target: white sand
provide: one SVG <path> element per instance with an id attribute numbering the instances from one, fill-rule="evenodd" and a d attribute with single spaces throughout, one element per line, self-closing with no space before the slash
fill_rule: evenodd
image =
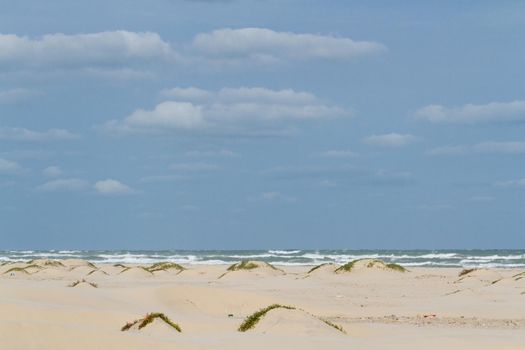
<path id="1" fill-rule="evenodd" d="M 307 349 L 525 349 L 525 275 L 522 270 L 505 269 L 476 271 L 460 278 L 460 269 L 415 268 L 403 273 L 378 268 L 370 269 L 360 267 L 350 272 L 334 273 L 336 266 L 329 265 L 307 274 L 311 267 L 280 267 L 285 273 L 264 269 L 231 272 L 219 279 L 228 266 L 186 266 L 187 270 L 150 273 L 136 267 L 121 273 L 123 269 L 108 265 L 92 267 L 81 261 L 66 261 L 63 267 L 28 268 L 28 272 L 3 273 L 11 268 L 27 266 L 23 264 L 0 265 L 0 348 L 8 350 L 54 349 Z M 124 332 L 120 330 L 127 322 L 142 318 L 149 312 L 162 312 L 183 329 L 179 333 L 158 319 L 143 329 Z M 275 303 L 292 306 L 297 310 L 276 309 L 269 312 L 253 329 L 243 333 L 236 331 L 247 315 Z M 345 328 L 345 335 L 320 320 L 326 319 Z M 86 281 L 73 288 L 67 286 L 82 278 Z M 98 288 L 90 287 L 89 282 L 97 283 Z"/>

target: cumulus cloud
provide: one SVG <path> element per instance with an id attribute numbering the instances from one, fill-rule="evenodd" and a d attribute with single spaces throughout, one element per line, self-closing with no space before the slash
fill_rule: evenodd
<path id="1" fill-rule="evenodd" d="M 389 134 L 376 135 L 372 135 L 367 137 L 363 139 L 363 142 L 369 145 L 375 146 L 388 147 L 400 147 L 408 145 L 418 140 L 415 136 L 408 134 L 389 133 Z"/>
<path id="2" fill-rule="evenodd" d="M 18 128 L 0 127 L 0 140 L 25 141 L 32 142 L 47 141 L 51 141 L 70 140 L 78 138 L 79 136 L 67 130 L 61 129 L 50 129 L 46 131 L 37 131 L 31 130 L 24 128 Z"/>
<path id="3" fill-rule="evenodd" d="M 252 28 L 230 29 L 227 28 L 199 34 L 193 39 L 192 48 L 201 54 L 214 58 L 221 58 L 226 60 L 245 59 L 266 63 L 272 63 L 287 60 L 330 59 L 337 59 L 344 60 L 356 57 L 380 53 L 386 50 L 385 46 L 379 43 L 370 41 L 355 41 L 349 38 L 315 34 L 300 34 L 289 32 L 279 32 L 264 28 Z"/>
<path id="4" fill-rule="evenodd" d="M 521 189 L 525 189 L 525 178 L 520 179 L 505 181 L 500 181 L 495 183 L 496 186 L 499 187 L 517 188 Z"/>
<path id="5" fill-rule="evenodd" d="M 459 107 L 450 108 L 440 105 L 430 105 L 422 108 L 416 112 L 416 116 L 420 119 L 426 120 L 433 123 L 451 123 L 466 124 L 485 123 L 508 122 L 525 121 L 525 100 L 518 100 L 510 102 L 493 102 L 486 104 L 469 104 Z"/>
<path id="6" fill-rule="evenodd" d="M 132 188 L 125 184 L 119 181 L 112 179 L 108 179 L 104 180 L 98 181 L 92 187 L 99 193 L 105 195 L 117 195 L 130 194 L 136 192 Z"/>
<path id="7" fill-rule="evenodd" d="M 444 156 L 453 156 L 477 154 L 480 155 L 520 155 L 525 154 L 525 142 L 507 141 L 486 141 L 488 142 L 483 142 L 472 145 L 467 145 L 447 146 L 435 148 L 428 152 L 429 155 Z"/>
<path id="8" fill-rule="evenodd" d="M 0 105 L 5 104 L 14 104 L 19 103 L 32 97 L 40 94 L 40 92 L 29 89 L 17 88 L 1 91 L 0 92 Z"/>
<path id="9" fill-rule="evenodd" d="M 15 174 L 21 172 L 22 170 L 21 166 L 16 162 L 12 161 L 2 158 L 0 158 L 0 174 Z"/>
<path id="10" fill-rule="evenodd" d="M 46 168 L 41 172 L 46 176 L 49 177 L 57 177 L 62 175 L 62 170 L 57 166 L 50 166 Z"/>
<path id="11" fill-rule="evenodd" d="M 140 109 L 121 120 L 113 120 L 103 125 L 103 130 L 111 132 L 124 133 L 154 133 L 178 130 L 189 131 L 228 132 L 261 132 L 266 127 L 282 128 L 284 122 L 330 119 L 336 117 L 349 116 L 350 112 L 340 107 L 326 104 L 311 93 L 294 91 L 290 89 L 280 90 L 274 90 L 258 87 L 250 88 L 243 87 L 239 88 L 224 88 L 218 91 L 208 91 L 194 88 L 184 89 L 166 90 L 164 94 L 171 95 L 173 100 L 161 102 L 151 110 Z M 201 102 L 190 101 L 185 99 L 195 99 L 196 96 Z"/>
<path id="12" fill-rule="evenodd" d="M 72 178 L 70 179 L 59 179 L 50 181 L 43 184 L 37 187 L 37 190 L 45 192 L 71 192 L 84 191 L 89 189 L 90 184 L 86 180 L 80 179 Z"/>
<path id="13" fill-rule="evenodd" d="M 149 32 L 111 31 L 70 35 L 61 33 L 49 34 L 36 38 L 11 34 L 0 34 L 0 64 L 5 67 L 22 65 L 32 67 L 50 66 L 67 67 L 77 67 L 97 65 L 110 65 L 134 62 L 146 62 L 156 60 L 172 60 L 176 58 L 176 54 L 167 42 L 163 41 L 158 34 Z"/>

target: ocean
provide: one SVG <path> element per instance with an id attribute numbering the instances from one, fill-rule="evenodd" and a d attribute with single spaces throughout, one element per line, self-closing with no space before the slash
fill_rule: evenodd
<path id="1" fill-rule="evenodd" d="M 29 261 L 35 259 L 84 259 L 96 263 L 130 263 L 145 264 L 166 261 L 170 261 L 182 264 L 229 264 L 242 260 L 260 260 L 279 265 L 313 265 L 331 262 L 341 264 L 357 259 L 366 258 L 375 258 L 409 267 L 484 267 L 525 268 L 525 250 L 181 250 L 135 251 L 128 250 L 116 251 L 94 250 L 23 250 L 17 251 L 11 250 L 9 251 L 0 251 L 0 262 L 17 261 Z"/>

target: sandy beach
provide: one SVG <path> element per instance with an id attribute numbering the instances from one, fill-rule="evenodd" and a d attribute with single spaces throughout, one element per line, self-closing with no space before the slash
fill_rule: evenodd
<path id="1" fill-rule="evenodd" d="M 228 265 L 184 265 L 184 269 L 129 265 L 92 264 L 81 260 L 47 261 L 43 260 L 30 263 L 11 263 L 0 266 L 0 343 L 3 349 L 251 349 L 318 349 L 322 347 L 331 349 L 525 349 L 525 271 L 517 269 L 478 269 L 459 276 L 462 270 L 458 268 L 411 268 L 406 272 L 380 267 L 356 266 L 350 271 L 336 270 L 339 266 L 328 264 L 309 272 L 314 266 L 275 266 L 254 262 L 257 267 L 227 271 Z M 248 330 L 241 332 L 239 328 L 249 315 L 270 305 L 275 305 Z M 180 332 L 159 317 L 139 329 L 144 317 L 150 313 L 161 313 L 180 328 Z M 129 323 L 129 330 L 120 330 Z"/>

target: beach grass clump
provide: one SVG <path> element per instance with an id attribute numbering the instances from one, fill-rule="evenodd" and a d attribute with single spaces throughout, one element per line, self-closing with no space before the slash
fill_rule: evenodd
<path id="1" fill-rule="evenodd" d="M 325 263 L 315 266 L 308 271 L 307 274 L 309 274 L 317 270 L 322 267 L 331 264 L 329 263 Z"/>
<path id="2" fill-rule="evenodd" d="M 151 274 L 152 273 L 148 268 L 141 266 L 137 266 L 135 267 L 127 267 L 122 270 L 119 274 L 121 274 L 132 269 L 132 268 L 136 268 L 141 269 Z"/>
<path id="3" fill-rule="evenodd" d="M 4 274 L 12 273 L 17 272 L 21 272 L 27 274 L 29 273 L 24 269 L 26 268 L 18 267 L 14 267 L 12 268 L 11 268 L 3 273 Z"/>
<path id="4" fill-rule="evenodd" d="M 84 279 L 80 280 L 78 280 L 70 284 L 69 287 L 75 287 L 79 285 L 81 283 L 86 283 L 90 285 L 91 287 L 98 288 L 98 284 L 97 284 L 93 282 L 89 282 Z"/>
<path id="5" fill-rule="evenodd" d="M 227 270 L 228 271 L 248 270 L 251 270 L 259 267 L 260 266 L 256 263 L 249 261 L 245 260 L 241 261 L 241 262 L 230 265 Z"/>
<path id="6" fill-rule="evenodd" d="M 102 270 L 98 269 L 93 269 L 95 270 L 91 270 L 86 276 L 92 275 L 92 274 L 96 272 L 100 272 L 104 275 L 108 275 L 108 273 Z"/>
<path id="7" fill-rule="evenodd" d="M 458 275 L 458 277 L 462 277 L 471 273 L 472 272 L 476 271 L 478 269 L 474 268 L 466 268 L 468 269 L 463 269 Z"/>
<path id="8" fill-rule="evenodd" d="M 180 326 L 169 319 L 165 314 L 161 313 L 148 313 L 144 318 L 129 322 L 121 328 L 121 331 L 128 331 L 132 327 L 137 324 L 139 330 L 147 326 L 151 323 L 156 319 L 160 319 L 161 320 L 180 333 L 182 330 Z"/>
<path id="9" fill-rule="evenodd" d="M 295 307 L 278 304 L 273 304 L 269 306 L 259 310 L 245 318 L 245 319 L 238 329 L 239 332 L 245 332 L 251 329 L 270 311 L 278 308 L 282 308 L 290 310 L 295 310 Z"/>
<path id="10" fill-rule="evenodd" d="M 322 321 L 329 326 L 345 334 L 346 334 L 346 332 L 343 327 L 332 322 L 328 320 L 323 318 L 317 317 L 318 319 Z"/>
<path id="11" fill-rule="evenodd" d="M 120 263 L 116 263 L 118 264 L 115 264 L 112 266 L 117 267 L 123 268 L 127 268 L 129 267 L 125 265 Z"/>
<path id="12" fill-rule="evenodd" d="M 160 262 L 154 264 L 147 268 L 148 271 L 154 273 L 152 272 L 162 271 L 166 271 L 174 269 L 179 271 L 183 271 L 184 267 L 176 263 L 168 262 Z"/>
<path id="13" fill-rule="evenodd" d="M 388 264 L 381 260 L 377 259 L 358 259 L 349 262 L 341 266 L 335 270 L 336 273 L 343 272 L 351 272 L 354 268 L 358 262 L 369 260 L 364 267 L 368 268 L 372 268 L 377 266 L 381 268 L 399 272 L 406 272 L 407 270 L 402 266 L 398 264 L 392 263 L 388 263 Z"/>

